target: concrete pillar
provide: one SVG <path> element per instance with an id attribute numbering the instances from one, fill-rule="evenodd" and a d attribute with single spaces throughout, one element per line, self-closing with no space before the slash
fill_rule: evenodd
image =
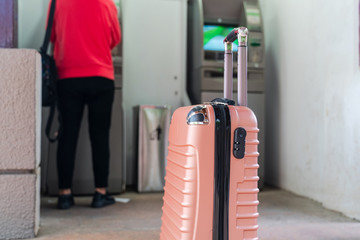
<path id="1" fill-rule="evenodd" d="M 41 91 L 41 59 L 39 54 L 34 50 L 16 49 L 0 49 L 0 166 L 0 239 L 8 239 L 31 238 L 36 235 L 39 227 L 40 191 L 40 169 L 39 165 L 40 161 Z"/>

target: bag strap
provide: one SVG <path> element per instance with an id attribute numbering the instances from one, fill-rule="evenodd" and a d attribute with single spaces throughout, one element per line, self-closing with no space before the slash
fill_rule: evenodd
<path id="1" fill-rule="evenodd" d="M 55 12 L 56 0 L 52 0 L 50 8 L 50 11 L 47 22 L 47 26 L 43 43 L 40 49 L 40 52 L 46 54 L 47 52 L 50 40 L 53 23 L 54 17 Z M 50 136 L 51 126 L 54 118 L 56 106 L 56 103 L 55 103 L 51 105 L 50 110 L 49 116 L 46 124 L 45 133 L 50 142 L 52 142 L 52 143 L 57 141 L 61 133 L 62 128 L 61 125 L 61 121 L 60 119 L 60 124 L 58 130 L 54 135 L 54 137 Z M 61 117 L 58 118 L 61 119 Z"/>
<path id="2" fill-rule="evenodd" d="M 46 53 L 47 51 L 50 40 L 52 27 L 53 23 L 54 16 L 56 3 L 56 0 L 52 0 L 49 17 L 48 18 L 46 31 L 43 43 L 40 49 L 40 51 Z"/>
<path id="3" fill-rule="evenodd" d="M 62 122 L 60 112 L 59 115 L 59 126 L 58 130 L 54 135 L 54 137 L 50 136 L 51 126 L 54 118 L 56 106 L 56 104 L 52 104 L 50 108 L 50 111 L 46 126 L 45 131 L 47 137 L 51 143 L 56 142 L 61 134 L 62 130 Z"/>

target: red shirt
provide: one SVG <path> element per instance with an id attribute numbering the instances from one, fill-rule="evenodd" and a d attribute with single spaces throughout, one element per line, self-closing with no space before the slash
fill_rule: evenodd
<path id="1" fill-rule="evenodd" d="M 121 40 L 121 35 L 116 6 L 112 0 L 56 0 L 56 5 L 53 25 L 51 37 L 51 41 L 54 45 L 54 55 L 60 79 L 68 78 L 98 76 L 114 80 L 114 72 L 111 53 L 111 49 L 115 47 Z"/>

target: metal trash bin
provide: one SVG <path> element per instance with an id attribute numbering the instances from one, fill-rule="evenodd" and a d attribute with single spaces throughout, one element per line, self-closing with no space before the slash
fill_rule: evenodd
<path id="1" fill-rule="evenodd" d="M 155 106 L 143 105 L 138 107 L 139 111 L 138 126 L 138 171 L 137 188 L 138 192 L 153 192 L 162 191 L 165 183 L 164 179 L 165 175 L 166 160 L 168 143 L 168 135 L 171 113 L 171 107 L 167 106 Z"/>

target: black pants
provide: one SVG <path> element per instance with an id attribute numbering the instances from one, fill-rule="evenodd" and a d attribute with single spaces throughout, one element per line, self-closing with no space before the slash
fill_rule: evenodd
<path id="1" fill-rule="evenodd" d="M 108 187 L 109 163 L 110 154 L 109 145 L 109 132 L 111 121 L 111 117 L 112 105 L 114 97 L 114 82 L 109 79 L 101 77 L 87 77 L 85 78 L 73 78 L 63 79 L 58 81 L 58 92 L 59 98 L 58 107 L 60 114 L 60 119 L 63 128 L 59 140 L 57 152 L 57 165 L 59 185 L 59 189 L 64 189 L 71 188 L 74 169 L 76 148 L 83 112 L 86 104 L 88 107 L 88 112 L 89 132 L 91 143 L 92 153 L 93 169 L 96 188 Z"/>

